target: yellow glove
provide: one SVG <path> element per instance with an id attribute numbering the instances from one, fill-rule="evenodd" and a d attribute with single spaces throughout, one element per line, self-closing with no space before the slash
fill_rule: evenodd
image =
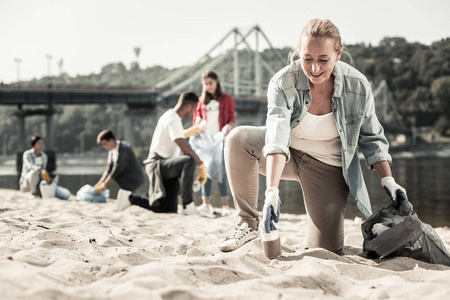
<path id="1" fill-rule="evenodd" d="M 207 179 L 207 171 L 204 163 L 200 164 L 202 165 L 198 165 L 198 169 L 199 168 L 196 180 L 198 180 L 203 186 L 206 183 Z"/>
<path id="2" fill-rule="evenodd" d="M 44 180 L 48 183 L 50 183 L 50 177 L 47 171 L 45 170 L 41 170 L 41 174 L 42 180 Z"/>
<path id="3" fill-rule="evenodd" d="M 184 130 L 184 137 L 187 138 L 191 136 L 196 136 L 200 133 L 200 129 L 199 126 L 193 126 L 189 128 Z"/>
<path id="4" fill-rule="evenodd" d="M 106 185 L 102 182 L 103 183 L 97 183 L 94 187 L 95 193 L 99 194 L 106 189 Z"/>

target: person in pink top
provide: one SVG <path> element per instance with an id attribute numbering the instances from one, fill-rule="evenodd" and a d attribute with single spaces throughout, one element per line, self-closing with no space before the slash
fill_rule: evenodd
<path id="1" fill-rule="evenodd" d="M 226 136 L 234 126 L 235 122 L 235 103 L 233 98 L 229 95 L 223 92 L 218 75 L 214 71 L 208 70 L 203 73 L 201 77 L 202 87 L 202 93 L 199 99 L 198 105 L 193 117 L 193 121 L 195 125 L 203 124 L 202 128 L 206 134 L 213 135 L 221 131 Z M 199 208 L 199 212 L 203 214 L 213 214 L 214 210 L 211 204 L 211 191 L 212 181 L 209 177 L 202 189 L 202 199 L 203 203 Z M 222 201 L 222 215 L 228 215 L 230 212 L 228 202 L 229 195 L 228 190 L 228 182 L 225 169 L 223 165 L 223 173 L 222 180 L 219 184 L 220 197 Z"/>

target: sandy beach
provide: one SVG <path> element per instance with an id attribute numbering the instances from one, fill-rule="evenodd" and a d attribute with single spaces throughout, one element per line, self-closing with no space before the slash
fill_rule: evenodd
<path id="1" fill-rule="evenodd" d="M 116 200 L 110 198 L 106 204 L 89 203 L 76 200 L 41 199 L 15 190 L 0 189 L 0 297 L 4 299 L 260 299 L 450 299 L 450 267 L 430 264 L 408 258 L 368 259 L 362 254 L 362 237 L 360 225 L 353 220 L 345 220 L 345 251 L 342 257 L 321 249 L 304 249 L 306 230 L 306 215 L 282 214 L 279 226 L 282 245 L 282 256 L 275 260 L 264 258 L 259 238 L 231 253 L 223 253 L 218 250 L 219 244 L 235 228 L 235 215 L 213 219 L 196 216 L 183 216 L 179 214 L 156 214 L 138 207 L 131 207 L 121 212 L 116 212 Z M 450 228 L 440 227 L 435 230 L 450 250 Z"/>

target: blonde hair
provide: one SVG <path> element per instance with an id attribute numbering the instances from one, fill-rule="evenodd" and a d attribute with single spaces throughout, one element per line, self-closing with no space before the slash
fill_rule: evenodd
<path id="1" fill-rule="evenodd" d="M 300 35 L 299 47 L 294 51 L 290 52 L 288 60 L 292 63 L 295 59 L 295 57 L 298 57 L 300 53 L 300 46 L 301 40 L 303 36 L 308 35 L 312 37 L 324 37 L 332 39 L 335 41 L 335 50 L 337 51 L 342 50 L 344 46 L 342 45 L 340 32 L 336 25 L 335 25 L 328 19 L 320 19 L 316 18 L 310 20 L 305 26 L 302 31 Z"/>

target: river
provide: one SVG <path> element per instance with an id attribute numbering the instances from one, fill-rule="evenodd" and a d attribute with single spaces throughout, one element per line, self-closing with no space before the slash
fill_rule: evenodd
<path id="1" fill-rule="evenodd" d="M 393 175 L 398 183 L 406 188 L 409 200 L 414 205 L 414 209 L 422 221 L 435 227 L 450 226 L 450 158 L 446 157 L 401 157 L 394 159 L 392 166 Z M 58 167 L 57 172 L 60 176 L 60 185 L 66 187 L 75 195 L 79 188 L 86 184 L 94 185 L 100 177 L 103 171 L 104 159 L 98 158 L 87 163 L 85 158 L 58 158 Z M 301 189 L 297 182 L 283 181 L 280 186 L 280 196 L 283 202 L 281 213 L 304 214 L 305 211 Z M 380 184 L 380 180 L 375 172 L 367 170 L 362 160 L 365 181 L 368 188 L 372 203 L 372 210 L 375 212 L 390 201 Z M 3 159 L 0 165 L 0 188 L 18 189 L 18 176 L 15 170 L 13 159 L 7 160 Z M 350 197 L 345 218 L 364 217 L 357 208 L 354 199 Z M 219 208 L 220 204 L 217 184 L 213 182 L 212 205 Z M 262 208 L 265 181 L 264 177 L 260 175 L 260 190 L 259 209 Z M 114 200 L 119 188 L 115 183 L 110 186 L 111 196 Z M 198 191 L 195 195 L 195 201 L 197 205 L 201 204 L 201 195 Z M 145 193 L 148 187 L 148 182 L 140 188 L 139 193 Z M 106 153 L 101 157 L 106 158 Z"/>

